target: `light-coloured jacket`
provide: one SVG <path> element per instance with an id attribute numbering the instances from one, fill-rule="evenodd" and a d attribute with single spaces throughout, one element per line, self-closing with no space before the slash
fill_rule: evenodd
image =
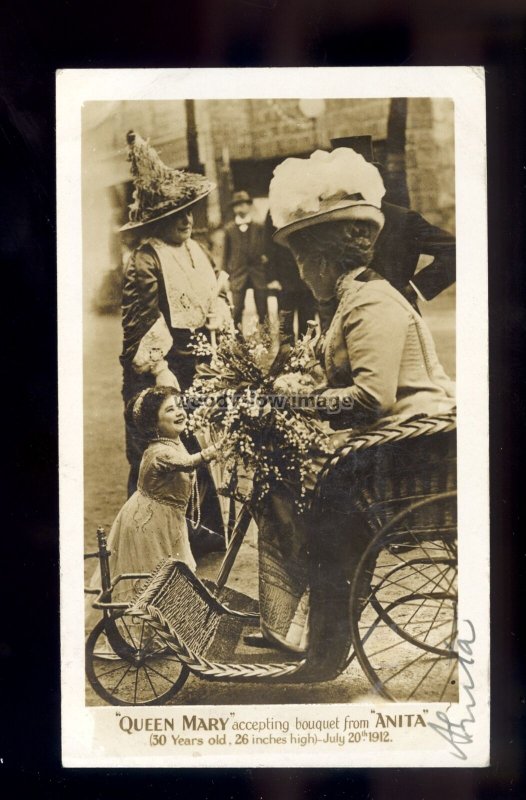
<path id="1" fill-rule="evenodd" d="M 397 290 L 370 270 L 363 270 L 348 273 L 342 280 L 338 289 L 339 305 L 325 338 L 322 357 L 329 388 L 324 394 L 329 396 L 346 397 L 352 407 L 346 417 L 348 422 L 367 427 L 381 419 L 382 423 L 398 422 L 417 415 L 433 416 L 455 412 L 455 385 L 447 376 L 438 359 L 433 339 L 425 321 Z"/>

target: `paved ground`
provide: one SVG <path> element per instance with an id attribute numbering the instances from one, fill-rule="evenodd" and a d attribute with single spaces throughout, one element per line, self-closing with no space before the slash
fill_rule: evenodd
<path id="1" fill-rule="evenodd" d="M 103 525 L 109 530 L 113 519 L 126 498 L 125 492 L 127 468 L 124 452 L 120 369 L 118 359 L 120 348 L 120 321 L 118 317 L 86 315 L 85 324 L 84 405 L 85 421 L 85 550 L 95 549 L 95 533 L 98 525 Z M 355 701 L 369 692 L 368 683 L 359 667 L 353 664 L 342 676 L 329 684 L 267 687 L 253 685 L 217 684 L 207 683 L 191 678 L 174 701 L 186 704 L 342 702 Z M 455 296 L 451 290 L 425 307 L 424 314 L 434 334 L 440 358 L 450 376 L 455 377 Z M 253 597 L 257 597 L 257 569 L 256 532 L 251 530 L 244 543 L 229 581 L 229 586 Z M 199 562 L 198 573 L 201 577 L 215 579 L 222 556 L 211 555 Z M 88 702 L 99 702 L 94 693 L 88 690 Z"/>

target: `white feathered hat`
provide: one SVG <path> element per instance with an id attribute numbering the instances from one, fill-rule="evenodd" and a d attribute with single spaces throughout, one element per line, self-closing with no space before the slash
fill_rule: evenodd
<path id="1" fill-rule="evenodd" d="M 338 148 L 330 152 L 316 150 L 308 159 L 298 158 L 288 158 L 276 167 L 269 189 L 269 206 L 273 223 L 277 230 L 273 237 L 279 244 L 286 244 L 290 234 L 303 228 L 324 222 L 349 219 L 360 219 L 374 222 L 379 232 L 383 226 L 384 218 L 380 208 L 385 189 L 379 170 L 351 148 Z"/>

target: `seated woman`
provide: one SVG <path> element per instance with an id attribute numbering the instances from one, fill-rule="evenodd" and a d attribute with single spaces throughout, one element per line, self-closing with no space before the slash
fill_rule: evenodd
<path id="1" fill-rule="evenodd" d="M 274 237 L 293 251 L 302 276 L 319 301 L 338 300 L 337 310 L 318 353 L 326 378 L 317 390 L 333 428 L 351 429 L 351 436 L 386 427 L 455 413 L 454 386 L 440 365 L 430 332 L 422 318 L 397 290 L 368 268 L 383 221 L 380 205 L 385 190 L 377 169 L 352 150 L 341 147 L 330 154 L 318 150 L 308 159 L 288 159 L 276 168 L 270 188 L 270 209 L 277 232 Z M 345 467 L 332 473 L 319 500 L 308 514 L 296 514 L 291 495 L 276 492 L 260 515 L 260 600 L 264 636 L 295 650 L 316 650 L 318 661 L 324 659 L 332 639 L 341 643 L 342 664 L 349 650 L 348 593 L 353 572 L 372 534 L 363 514 L 367 486 L 378 493 L 392 493 L 392 482 L 421 480 L 423 473 L 443 474 L 448 489 L 455 478 L 455 435 L 438 433 L 391 447 L 382 445 L 356 454 Z M 303 617 L 309 604 L 309 634 Z M 437 470 L 437 463 L 450 467 Z"/>
<path id="2" fill-rule="evenodd" d="M 150 573 L 165 558 L 172 557 L 184 562 L 194 571 L 196 566 L 190 547 L 185 514 L 189 506 L 195 525 L 199 520 L 199 501 L 195 471 L 197 467 L 216 458 L 219 453 L 215 444 L 195 454 L 189 454 L 180 438 L 187 418 L 180 396 L 172 386 L 158 386 L 143 390 L 131 403 L 128 409 L 130 420 L 148 443 L 141 460 L 137 489 L 120 510 L 112 526 L 108 539 L 110 553 L 110 570 L 112 578 L 125 573 Z M 130 581 L 124 581 L 117 585 L 112 597 L 112 602 L 121 602 L 130 600 Z M 101 585 L 98 565 L 90 585 L 94 587 Z"/>

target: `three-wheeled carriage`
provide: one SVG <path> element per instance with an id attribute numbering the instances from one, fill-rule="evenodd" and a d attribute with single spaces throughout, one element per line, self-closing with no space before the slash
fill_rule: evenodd
<path id="1" fill-rule="evenodd" d="M 168 558 L 152 575 L 121 575 L 112 579 L 104 530 L 98 530 L 98 556 L 101 569 L 101 586 L 93 605 L 103 613 L 86 642 L 86 673 L 91 686 L 104 701 L 117 705 L 158 705 L 171 701 L 191 673 L 205 680 L 251 683 L 307 683 L 334 679 L 356 658 L 375 691 L 388 700 L 453 701 L 457 696 L 457 551 L 456 462 L 454 455 L 454 419 L 438 417 L 385 428 L 359 437 L 329 460 L 319 478 L 316 503 L 332 495 L 326 488 L 357 477 L 356 462 L 366 450 L 371 457 L 365 462 L 369 480 L 360 479 L 353 497 L 353 514 L 358 506 L 368 530 L 368 541 L 348 575 L 340 566 L 333 574 L 330 557 L 325 564 L 323 541 L 317 549 L 318 569 L 323 576 L 324 603 L 312 587 L 309 642 L 306 653 L 291 654 L 277 648 L 258 649 L 240 645 L 259 622 L 257 602 L 232 592 L 230 601 L 218 599 L 251 517 L 246 507 L 240 512 L 216 586 L 204 583 L 184 564 Z M 333 555 L 348 550 L 354 532 L 343 525 L 332 533 L 329 550 Z M 119 582 L 144 580 L 127 604 L 112 602 L 112 591 Z M 437 451 L 425 447 L 431 441 L 442 443 Z M 346 620 L 344 625 L 334 625 L 335 618 Z"/>

